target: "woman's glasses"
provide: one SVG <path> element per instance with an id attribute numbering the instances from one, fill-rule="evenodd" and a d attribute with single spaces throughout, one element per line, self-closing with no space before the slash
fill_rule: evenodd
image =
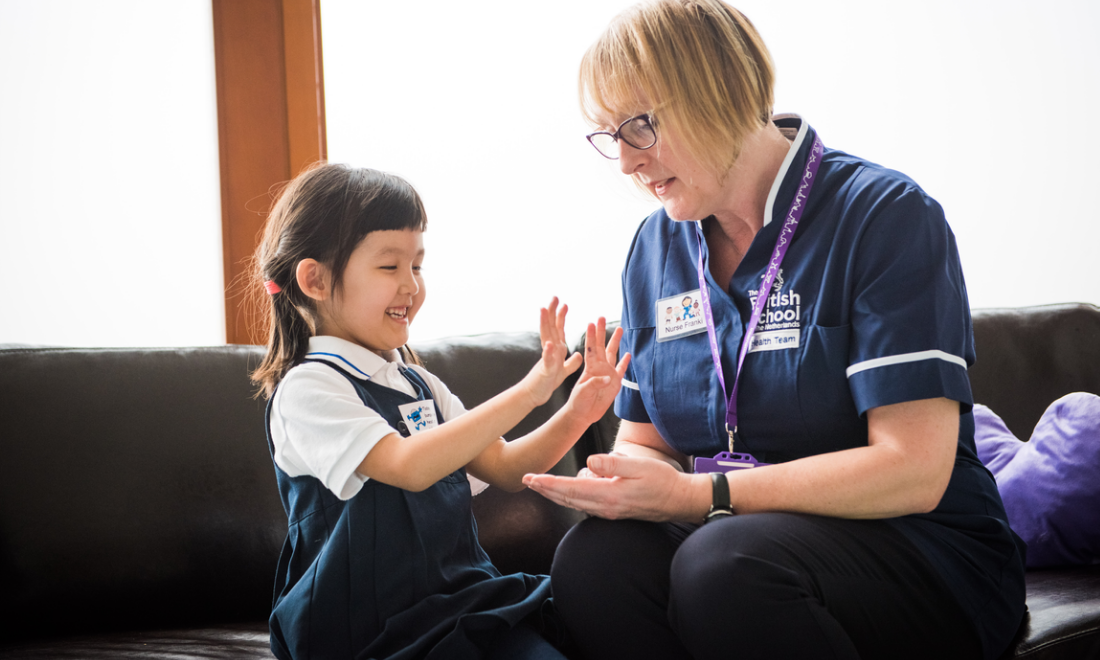
<path id="1" fill-rule="evenodd" d="M 587 140 L 593 145 L 600 154 L 609 159 L 616 160 L 620 158 L 621 149 L 619 143 L 620 139 L 635 149 L 645 150 L 654 146 L 657 141 L 657 136 L 649 114 L 643 114 L 626 120 L 620 124 L 615 132 L 597 131 L 586 136 Z"/>

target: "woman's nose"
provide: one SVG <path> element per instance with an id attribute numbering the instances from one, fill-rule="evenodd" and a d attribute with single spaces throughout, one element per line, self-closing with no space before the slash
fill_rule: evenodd
<path id="1" fill-rule="evenodd" d="M 630 175 L 636 173 L 644 163 L 646 156 L 646 151 L 637 149 L 620 139 L 618 143 L 620 151 L 619 163 L 622 174 Z"/>

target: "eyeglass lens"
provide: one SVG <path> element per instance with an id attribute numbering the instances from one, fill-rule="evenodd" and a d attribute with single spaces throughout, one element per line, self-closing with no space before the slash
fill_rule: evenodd
<path id="1" fill-rule="evenodd" d="M 629 120 L 619 127 L 617 132 L 618 137 L 634 148 L 643 150 L 651 148 L 656 142 L 657 138 L 654 130 L 647 117 L 641 116 Z M 596 148 L 606 157 L 616 159 L 620 157 L 620 146 L 614 135 L 604 132 L 592 134 L 589 139 Z"/>

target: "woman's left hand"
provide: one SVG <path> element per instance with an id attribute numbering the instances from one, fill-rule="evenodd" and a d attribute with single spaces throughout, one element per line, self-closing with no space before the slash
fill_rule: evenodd
<path id="1" fill-rule="evenodd" d="M 589 456 L 587 466 L 590 477 L 565 477 L 546 474 L 528 474 L 522 479 L 525 485 L 557 504 L 582 511 L 598 517 L 610 519 L 633 519 L 653 521 L 701 521 L 709 508 L 711 500 L 710 475 L 684 474 L 666 462 L 654 458 L 630 456 L 612 453 Z"/>

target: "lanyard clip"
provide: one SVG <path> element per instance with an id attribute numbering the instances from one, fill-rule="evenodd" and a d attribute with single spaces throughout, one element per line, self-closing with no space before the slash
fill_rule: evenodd
<path id="1" fill-rule="evenodd" d="M 735 426 L 733 430 L 730 430 L 728 424 L 726 424 L 726 429 L 729 436 L 729 453 L 732 454 L 734 453 L 735 436 L 737 432 L 737 427 Z"/>

